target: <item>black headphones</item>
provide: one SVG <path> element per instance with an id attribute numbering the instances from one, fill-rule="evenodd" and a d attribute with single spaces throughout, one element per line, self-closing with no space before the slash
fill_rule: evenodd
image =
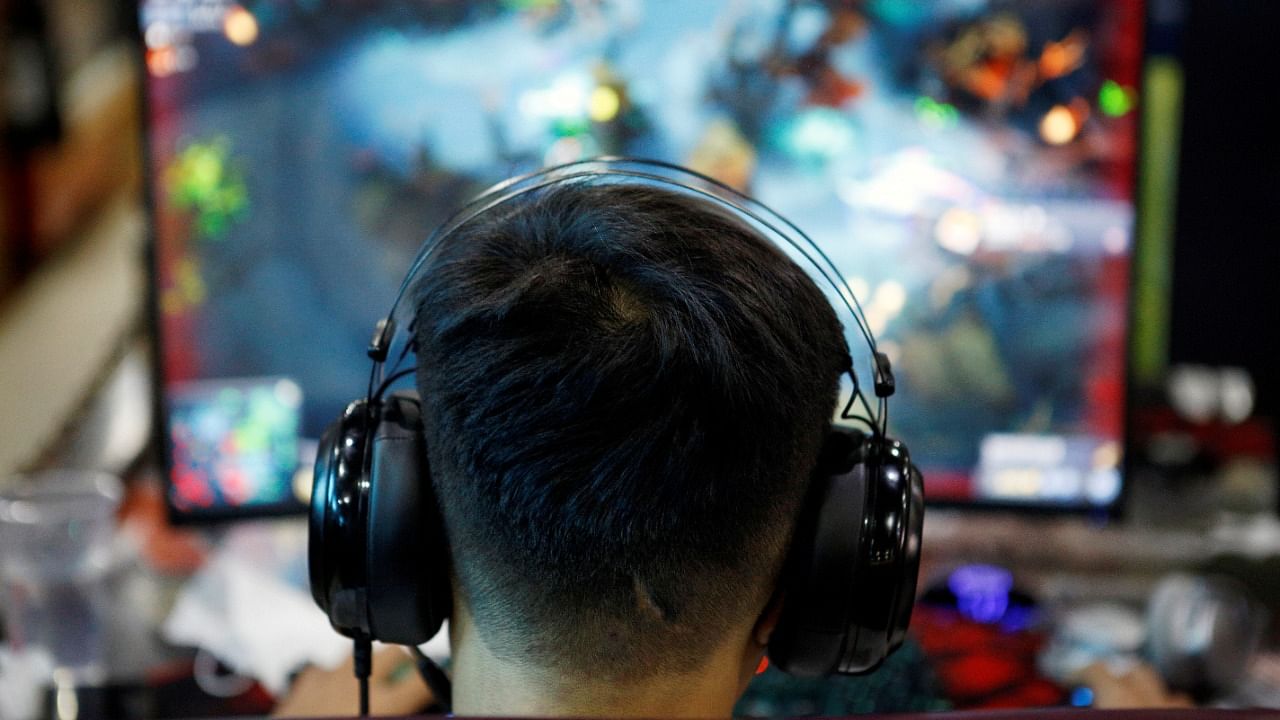
<path id="1" fill-rule="evenodd" d="M 554 186 L 571 183 L 624 183 L 657 186 L 698 198 L 781 241 L 809 262 L 835 291 L 869 345 L 878 412 L 873 413 L 852 366 L 847 369 L 854 386 L 840 418 L 864 423 L 867 432 L 836 426 L 824 444 L 779 589 L 784 598 L 783 612 L 767 649 L 772 663 L 792 675 L 861 674 L 875 669 L 904 639 L 915 595 L 924 511 L 922 478 L 902 444 L 887 437 L 887 399 L 895 389 L 889 359 L 879 351 L 859 306 L 834 264 L 806 234 L 766 206 L 709 177 L 669 163 L 605 157 L 572 163 L 515 178 L 494 186 L 461 209 L 430 236 L 419 251 L 386 318 L 379 322 L 367 353 L 374 362 L 365 398 L 352 403 L 324 434 L 319 444 L 310 508 L 309 564 L 312 596 L 338 632 L 366 645 L 371 640 L 415 646 L 432 638 L 451 611 L 448 551 L 428 466 L 419 399 L 410 393 L 387 393 L 391 383 L 413 371 L 399 368 L 413 347 L 407 338 L 389 371 L 386 365 L 399 324 L 397 312 L 409 287 L 441 241 L 462 226 L 516 198 Z M 856 400 L 867 415 L 854 413 Z"/>

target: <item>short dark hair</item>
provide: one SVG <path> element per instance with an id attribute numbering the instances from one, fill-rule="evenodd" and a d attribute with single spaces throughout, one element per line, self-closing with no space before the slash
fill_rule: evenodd
<path id="1" fill-rule="evenodd" d="M 842 328 L 827 300 L 802 269 L 748 225 L 704 200 L 640 184 L 578 183 L 555 187 L 510 203 L 468 224 L 440 245 L 416 290 L 416 341 L 430 463 L 450 542 L 455 574 L 485 645 L 500 657 L 609 674 L 690 669 L 699 665 L 732 627 L 769 598 L 836 402 L 840 374 L 849 364 Z"/>

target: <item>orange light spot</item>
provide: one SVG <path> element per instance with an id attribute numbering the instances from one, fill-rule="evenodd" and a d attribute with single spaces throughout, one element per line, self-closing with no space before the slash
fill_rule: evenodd
<path id="1" fill-rule="evenodd" d="M 146 62 L 148 70 L 153 77 L 166 77 L 173 74 L 177 68 L 177 54 L 175 49 L 170 45 L 146 51 Z"/>
<path id="2" fill-rule="evenodd" d="M 1075 31 L 1059 42 L 1047 42 L 1039 60 L 1039 69 L 1042 77 L 1049 80 L 1061 77 L 1078 69 L 1084 62 L 1088 44 L 1086 35 L 1079 31 Z"/>

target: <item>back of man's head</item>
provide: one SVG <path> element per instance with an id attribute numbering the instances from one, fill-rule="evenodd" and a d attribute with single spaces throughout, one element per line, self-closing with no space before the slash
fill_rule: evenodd
<path id="1" fill-rule="evenodd" d="M 418 377 L 435 486 L 444 513 L 459 590 L 488 650 L 500 658 L 604 676 L 691 670 L 700 664 L 731 628 L 751 620 L 771 594 L 836 400 L 840 372 L 849 364 L 842 329 L 826 299 L 804 272 L 758 233 L 705 201 L 641 185 L 566 185 L 511 203 L 464 227 L 439 247 L 417 290 Z"/>

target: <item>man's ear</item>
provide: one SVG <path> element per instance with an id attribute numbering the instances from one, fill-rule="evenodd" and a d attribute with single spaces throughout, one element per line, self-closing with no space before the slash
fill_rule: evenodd
<path id="1" fill-rule="evenodd" d="M 751 631 L 750 640 L 745 649 L 740 669 L 739 693 L 743 693 L 753 677 L 767 667 L 765 656 L 769 640 L 779 621 L 783 605 L 783 596 L 780 592 L 774 594 L 759 614 Z"/>
<path id="2" fill-rule="evenodd" d="M 760 614 L 753 629 L 752 636 L 756 644 L 762 648 L 767 647 L 769 640 L 779 621 L 785 598 L 782 592 L 778 592 L 773 595 Z"/>

